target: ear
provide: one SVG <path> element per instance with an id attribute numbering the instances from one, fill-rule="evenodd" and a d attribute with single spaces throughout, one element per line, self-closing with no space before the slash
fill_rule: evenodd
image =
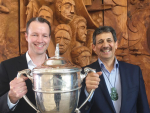
<path id="1" fill-rule="evenodd" d="M 28 36 L 26 32 L 25 34 L 25 38 L 28 43 Z"/>
<path id="2" fill-rule="evenodd" d="M 96 53 L 96 45 L 92 44 L 92 48 L 95 53 Z"/>
<path id="3" fill-rule="evenodd" d="M 115 49 L 117 49 L 118 45 L 118 41 L 116 41 L 115 44 Z"/>

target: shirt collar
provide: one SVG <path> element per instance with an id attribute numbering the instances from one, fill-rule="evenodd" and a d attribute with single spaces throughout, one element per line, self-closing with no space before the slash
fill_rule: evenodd
<path id="1" fill-rule="evenodd" d="M 115 58 L 114 68 L 119 68 L 119 64 L 116 57 Z M 98 61 L 101 68 L 105 68 L 105 66 L 102 61 L 98 58 Z"/>
<path id="2" fill-rule="evenodd" d="M 29 55 L 28 50 L 26 53 L 27 64 L 32 63 L 34 65 L 35 65 L 32 60 L 30 56 Z M 46 57 L 48 60 L 48 55 L 46 53 Z"/>

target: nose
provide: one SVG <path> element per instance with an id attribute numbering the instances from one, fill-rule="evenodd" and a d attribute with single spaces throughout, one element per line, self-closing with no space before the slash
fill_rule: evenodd
<path id="1" fill-rule="evenodd" d="M 37 39 L 37 42 L 41 42 L 39 43 L 43 42 L 43 37 L 39 35 Z"/>
<path id="2" fill-rule="evenodd" d="M 27 9 L 25 14 L 27 15 L 28 14 L 27 11 Z"/>
<path id="3" fill-rule="evenodd" d="M 64 45 L 64 41 L 63 38 L 60 38 L 59 45 Z"/>
<path id="4" fill-rule="evenodd" d="M 108 47 L 108 42 L 105 40 L 103 43 L 103 47 Z"/>
<path id="5" fill-rule="evenodd" d="M 74 13 L 74 5 L 71 6 L 71 11 L 70 11 L 73 15 Z"/>
<path id="6" fill-rule="evenodd" d="M 85 29 L 85 35 L 87 35 L 87 29 Z"/>

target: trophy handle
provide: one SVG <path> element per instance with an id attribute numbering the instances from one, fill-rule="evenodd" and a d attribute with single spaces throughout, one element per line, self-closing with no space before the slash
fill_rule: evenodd
<path id="1" fill-rule="evenodd" d="M 20 78 L 22 74 L 26 74 L 27 76 L 32 82 L 33 84 L 33 79 L 30 75 L 31 71 L 30 69 L 24 69 L 26 70 L 19 71 L 17 75 L 17 78 Z M 25 94 L 23 97 L 28 104 L 34 109 L 38 112 L 37 113 L 41 112 L 36 108 L 36 107 L 28 98 Z"/>
<path id="2" fill-rule="evenodd" d="M 75 111 L 76 113 L 80 113 L 80 110 L 90 98 L 95 90 L 93 89 L 92 89 L 89 95 L 85 101 L 84 101 L 80 107 L 75 109 Z M 87 67 L 85 68 L 84 69 L 84 73 L 85 71 L 84 79 L 86 77 L 89 72 L 93 72 L 96 73 L 95 69 L 94 69 Z"/>

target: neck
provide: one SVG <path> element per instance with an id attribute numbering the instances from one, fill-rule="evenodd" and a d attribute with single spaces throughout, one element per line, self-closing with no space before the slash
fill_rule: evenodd
<path id="1" fill-rule="evenodd" d="M 38 66 L 42 65 L 45 61 L 46 59 L 46 53 L 44 54 L 39 55 L 31 54 L 29 52 L 29 55 L 35 65 Z"/>
<path id="2" fill-rule="evenodd" d="M 103 59 L 105 60 L 101 59 L 100 59 L 103 63 L 108 71 L 111 72 L 114 67 L 115 57 L 113 60 L 109 60 Z"/>

